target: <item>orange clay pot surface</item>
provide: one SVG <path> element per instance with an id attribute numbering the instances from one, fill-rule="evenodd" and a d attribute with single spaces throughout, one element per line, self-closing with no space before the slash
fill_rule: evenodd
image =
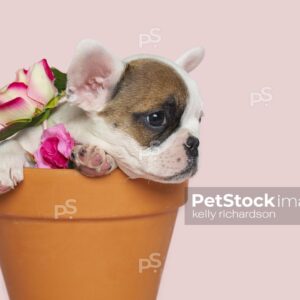
<path id="1" fill-rule="evenodd" d="M 16 190 L 0 197 L 0 263 L 11 300 L 156 300 L 161 275 L 177 214 L 178 207 L 184 204 L 186 183 L 177 185 L 166 185 L 140 180 L 131 180 L 119 170 L 106 177 L 95 179 L 87 178 L 72 170 L 59 170 L 25 169 L 25 180 Z"/>

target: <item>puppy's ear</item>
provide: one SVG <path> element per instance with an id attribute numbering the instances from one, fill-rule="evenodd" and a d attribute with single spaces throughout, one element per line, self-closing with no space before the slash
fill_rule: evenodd
<path id="1" fill-rule="evenodd" d="M 104 108 L 106 101 L 109 100 L 114 89 L 121 77 L 125 67 L 123 63 L 111 54 L 98 43 L 92 40 L 83 40 L 78 46 L 74 57 L 70 65 L 68 72 L 68 85 L 67 87 L 68 101 L 78 106 L 84 110 L 89 112 L 94 111 L 100 111 Z"/>
<path id="2" fill-rule="evenodd" d="M 193 48 L 185 53 L 179 58 L 176 61 L 176 63 L 182 67 L 186 72 L 190 72 L 196 68 L 200 63 L 202 60 L 204 56 L 204 49 L 202 48 Z"/>

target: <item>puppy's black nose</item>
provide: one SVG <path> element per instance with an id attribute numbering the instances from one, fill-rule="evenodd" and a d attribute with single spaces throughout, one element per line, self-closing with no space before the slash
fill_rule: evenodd
<path id="1" fill-rule="evenodd" d="M 198 156 L 199 139 L 193 136 L 190 136 L 187 140 L 185 146 L 186 150 L 188 155 L 194 157 Z"/>

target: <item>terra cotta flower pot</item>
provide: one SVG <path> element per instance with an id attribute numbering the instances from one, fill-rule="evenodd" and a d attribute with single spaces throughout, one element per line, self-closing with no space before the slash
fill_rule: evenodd
<path id="1" fill-rule="evenodd" d="M 24 182 L 14 191 L 0 197 L 0 263 L 11 300 L 155 300 L 158 291 L 161 274 L 166 257 L 178 209 L 185 201 L 185 184 L 173 185 L 166 185 L 140 180 L 129 180 L 120 170 L 100 179 L 89 179 L 72 170 L 56 170 L 26 169 Z"/>

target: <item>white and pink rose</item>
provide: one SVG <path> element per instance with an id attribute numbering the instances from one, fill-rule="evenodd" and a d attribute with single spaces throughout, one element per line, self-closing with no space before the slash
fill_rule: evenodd
<path id="1" fill-rule="evenodd" d="M 17 72 L 16 80 L 12 83 L 0 90 L 0 130 L 4 129 L 11 123 L 20 120 L 33 118 L 36 113 L 42 111 L 50 100 L 57 96 L 58 92 L 54 84 L 55 80 L 55 77 L 51 69 L 48 64 L 46 59 L 44 59 L 35 64 L 28 70 L 22 69 Z"/>

